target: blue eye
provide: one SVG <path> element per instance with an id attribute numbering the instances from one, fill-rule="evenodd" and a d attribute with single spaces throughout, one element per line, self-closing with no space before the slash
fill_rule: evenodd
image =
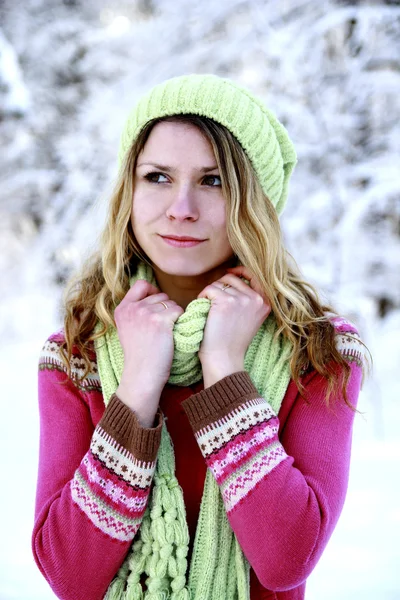
<path id="1" fill-rule="evenodd" d="M 166 181 L 160 181 L 159 179 L 160 177 L 164 177 L 165 180 L 167 180 L 166 176 L 161 173 L 157 172 L 150 172 L 144 176 L 146 180 L 147 180 L 151 183 L 160 184 L 158 183 L 163 183 Z"/>
<path id="2" fill-rule="evenodd" d="M 215 175 L 210 175 L 205 177 L 204 176 L 203 183 L 204 181 L 206 186 L 207 185 L 213 187 L 218 187 L 222 185 L 220 177 Z"/>

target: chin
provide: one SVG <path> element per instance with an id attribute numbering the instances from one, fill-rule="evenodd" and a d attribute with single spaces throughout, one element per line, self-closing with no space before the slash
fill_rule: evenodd
<path id="1" fill-rule="evenodd" d="M 218 262 L 216 263 L 212 261 L 203 261 L 194 257 L 164 257 L 151 257 L 151 260 L 154 267 L 169 275 L 187 277 L 199 276 L 208 272 L 215 268 L 222 263 Z"/>
<path id="2" fill-rule="evenodd" d="M 202 264 L 198 262 L 194 262 L 189 265 L 189 261 L 185 261 L 185 264 L 173 264 L 173 261 L 168 261 L 168 263 L 163 264 L 164 261 L 160 261 L 160 263 L 155 266 L 165 273 L 169 275 L 180 276 L 185 277 L 190 277 L 199 276 L 215 268 L 213 265 Z"/>

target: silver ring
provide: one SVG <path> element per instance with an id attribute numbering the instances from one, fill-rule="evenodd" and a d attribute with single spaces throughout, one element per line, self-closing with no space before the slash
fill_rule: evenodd
<path id="1" fill-rule="evenodd" d="M 222 290 L 224 291 L 228 288 L 233 287 L 229 284 L 225 283 L 223 283 Z"/>
<path id="2" fill-rule="evenodd" d="M 161 305 L 162 303 L 166 310 L 167 308 L 168 310 L 168 307 L 166 303 L 162 301 L 159 302 Z"/>

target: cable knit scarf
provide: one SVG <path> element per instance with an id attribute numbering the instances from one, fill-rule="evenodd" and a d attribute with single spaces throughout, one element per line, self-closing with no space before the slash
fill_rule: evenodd
<path id="1" fill-rule="evenodd" d="M 147 508 L 137 536 L 125 561 L 107 591 L 106 600 L 235 600 L 249 600 L 249 565 L 229 524 L 219 489 L 210 470 L 207 470 L 188 578 L 186 574 L 189 536 L 182 490 L 175 476 L 175 461 L 171 440 L 164 423 L 152 490 Z M 274 340 L 277 324 L 271 314 L 255 335 L 246 353 L 244 365 L 260 395 L 266 399 L 278 414 L 290 378 L 288 358 L 292 345 L 281 335 Z M 201 298 L 191 302 L 174 325 L 174 354 L 169 383 L 184 386 L 194 384 L 203 377 L 198 354 L 208 313 L 211 305 L 210 300 Z M 96 341 L 97 359 L 105 405 L 117 388 L 123 369 L 123 353 L 116 329 L 109 329 L 106 334 Z M 131 285 L 140 278 L 157 285 L 151 266 L 140 262 L 136 274 L 131 280 Z M 141 577 L 144 572 L 147 576 L 146 590 L 142 590 Z"/>

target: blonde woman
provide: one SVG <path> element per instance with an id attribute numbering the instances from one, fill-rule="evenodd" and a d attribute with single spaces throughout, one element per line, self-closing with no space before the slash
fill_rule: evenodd
<path id="1" fill-rule="evenodd" d="M 334 529 L 344 503 L 348 478 L 353 419 L 363 371 L 363 346 L 354 327 L 321 303 L 315 290 L 301 278 L 283 246 L 278 217 L 286 203 L 289 180 L 297 158 L 287 131 L 267 108 L 248 91 L 230 81 L 210 75 L 192 75 L 167 80 L 142 97 L 130 113 L 121 140 L 119 156 L 120 169 L 99 251 L 69 288 L 66 298 L 64 329 L 48 338 L 40 359 L 39 388 L 41 423 L 40 457 L 33 549 L 36 562 L 57 596 L 65 600 L 136 599 L 249 599 L 303 600 L 306 580 L 318 561 Z"/>

